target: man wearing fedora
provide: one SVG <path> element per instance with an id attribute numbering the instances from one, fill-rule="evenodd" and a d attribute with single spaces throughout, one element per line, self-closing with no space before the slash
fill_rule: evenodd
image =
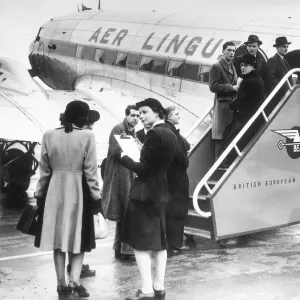
<path id="1" fill-rule="evenodd" d="M 221 146 L 221 151 L 224 151 L 257 110 L 264 101 L 264 84 L 256 69 L 257 65 L 255 57 L 249 54 L 244 54 L 240 59 L 241 76 L 243 79 L 239 88 L 237 98 L 236 98 L 230 102 L 229 106 L 233 113 L 233 118 L 226 128 Z M 258 130 L 260 123 L 256 122 L 248 129 L 239 145 L 241 151 L 248 143 Z M 224 167 L 229 166 L 235 157 L 228 156 L 228 159 L 223 164 Z"/>
<path id="2" fill-rule="evenodd" d="M 240 68 L 241 58 L 243 55 L 248 54 L 254 56 L 256 59 L 256 63 L 257 65 L 256 70 L 258 74 L 263 80 L 265 85 L 266 90 L 268 81 L 266 64 L 267 62 L 267 57 L 260 47 L 262 45 L 262 41 L 259 40 L 258 36 L 251 34 L 253 35 L 249 35 L 248 40 L 236 50 L 235 57 L 233 61 L 233 63 L 236 69 L 237 75 L 240 77 L 242 73 Z M 265 92 L 267 95 L 267 90 Z"/>
<path id="3" fill-rule="evenodd" d="M 269 92 L 270 94 L 277 85 L 280 81 L 290 69 L 289 64 L 285 57 L 288 51 L 288 48 L 291 43 L 292 42 L 288 42 L 287 38 L 285 36 L 276 38 L 275 43 L 272 47 L 276 47 L 277 52 L 274 56 L 270 58 L 267 64 L 267 69 L 269 80 Z M 275 96 L 273 101 L 268 106 L 268 110 L 272 111 L 270 107 L 274 108 L 286 93 L 289 88 L 287 83 L 285 83 Z M 289 81 L 291 85 L 293 84 L 291 76 L 289 77 Z"/>

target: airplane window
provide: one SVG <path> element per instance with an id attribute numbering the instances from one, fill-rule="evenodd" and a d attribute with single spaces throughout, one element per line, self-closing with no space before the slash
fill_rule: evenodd
<path id="1" fill-rule="evenodd" d="M 53 51 L 55 55 L 60 55 L 68 57 L 70 57 L 74 58 L 76 54 L 77 48 L 75 44 L 70 44 L 69 42 L 59 41 L 55 41 L 56 48 L 55 51 Z"/>
<path id="2" fill-rule="evenodd" d="M 121 67 L 125 67 L 126 65 L 127 55 L 129 54 L 122 52 L 118 52 L 116 61 L 116 65 Z"/>
<path id="3" fill-rule="evenodd" d="M 184 65 L 183 72 L 183 76 L 181 76 L 185 79 L 193 80 L 196 81 L 200 81 L 200 79 L 199 77 L 201 65 L 191 63 L 187 63 Z"/>
<path id="4" fill-rule="evenodd" d="M 104 55 L 104 63 L 111 65 L 114 65 L 116 57 L 117 52 L 114 50 L 112 50 L 106 49 Z"/>
<path id="5" fill-rule="evenodd" d="M 209 78 L 210 66 L 202 65 L 200 73 L 200 80 L 207 83 L 209 82 Z"/>
<path id="6" fill-rule="evenodd" d="M 95 61 L 97 62 L 104 63 L 104 49 L 96 49 L 95 54 Z"/>
<path id="7" fill-rule="evenodd" d="M 154 59 L 153 62 L 152 66 L 152 70 L 151 71 L 155 73 L 161 74 L 165 74 L 166 70 L 167 62 L 167 60 L 158 59 Z"/>
<path id="8" fill-rule="evenodd" d="M 77 46 L 76 51 L 76 58 L 78 58 L 82 59 L 83 57 L 83 52 L 85 47 L 83 46 Z"/>
<path id="9" fill-rule="evenodd" d="M 176 61 L 170 60 L 169 63 L 167 73 L 170 76 L 177 77 L 181 77 L 184 62 L 182 61 Z"/>
<path id="10" fill-rule="evenodd" d="M 127 63 L 126 61 L 127 68 L 132 69 L 138 70 L 137 69 L 139 68 L 140 56 L 139 54 L 133 53 L 129 53 L 127 57 Z"/>
<path id="11" fill-rule="evenodd" d="M 151 57 L 146 56 L 142 56 L 140 65 L 140 69 L 146 71 L 151 71 L 152 64 L 153 62 L 153 58 Z"/>
<path id="12" fill-rule="evenodd" d="M 84 51 L 83 52 L 83 59 L 85 60 L 94 61 L 95 55 L 95 48 L 91 47 L 85 47 Z"/>

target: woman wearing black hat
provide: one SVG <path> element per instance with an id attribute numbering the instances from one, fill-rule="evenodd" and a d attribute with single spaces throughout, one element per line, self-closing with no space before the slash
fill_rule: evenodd
<path id="1" fill-rule="evenodd" d="M 165 213 L 168 197 L 167 169 L 175 155 L 177 147 L 177 136 L 164 124 L 165 111 L 160 102 L 151 98 L 149 98 L 136 104 L 139 108 L 141 122 L 152 127 L 147 133 L 141 152 L 140 161 L 136 163 L 128 156 L 124 153 L 120 154 L 122 158 L 121 163 L 126 167 L 134 172 L 138 175 L 134 182 L 129 195 L 130 199 L 127 209 L 125 213 L 123 229 L 123 241 L 131 246 L 134 250 L 137 263 L 142 279 L 143 285 L 141 290 L 139 290 L 135 296 L 126 298 L 127 300 L 150 299 L 165 299 L 164 280 L 167 256 L 167 244 L 165 222 Z M 151 275 L 151 260 L 149 250 L 155 251 L 156 267 L 156 275 L 153 285 Z"/>
<path id="2" fill-rule="evenodd" d="M 99 203 L 100 195 L 100 190 L 98 185 L 96 145 L 94 134 L 88 130 L 81 130 L 85 124 L 89 113 L 89 108 L 87 104 L 81 101 L 72 101 L 67 106 L 64 114 L 63 127 L 48 131 L 44 133 L 42 141 L 40 167 L 40 178 L 38 182 L 35 194 L 39 208 L 44 206 L 43 213 L 43 223 L 41 235 L 40 246 L 41 250 L 46 251 L 54 250 L 54 261 L 57 277 L 57 291 L 59 295 L 67 295 L 71 293 L 81 296 L 88 297 L 89 295 L 84 287 L 79 282 L 84 252 L 92 248 L 92 240 L 83 242 L 82 231 L 84 231 L 83 218 L 83 196 L 82 175 L 85 175 L 91 197 L 96 200 L 92 204 Z M 65 273 L 65 258 L 66 252 L 73 253 L 69 287 L 66 286 Z"/>
<path id="3" fill-rule="evenodd" d="M 240 64 L 242 75 L 242 81 L 239 88 L 237 98 L 230 102 L 230 107 L 233 111 L 233 116 L 224 133 L 224 137 L 222 143 L 221 151 L 223 152 L 248 121 L 253 115 L 264 101 L 264 85 L 263 81 L 256 71 L 257 66 L 255 57 L 251 55 L 247 54 L 240 57 Z M 259 118 L 256 123 L 251 126 L 242 139 L 243 148 L 250 140 L 256 132 L 261 123 Z M 226 163 L 229 163 L 228 159 Z"/>

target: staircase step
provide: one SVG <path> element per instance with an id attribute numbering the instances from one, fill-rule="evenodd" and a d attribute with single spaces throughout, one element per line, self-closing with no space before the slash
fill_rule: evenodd
<path id="1" fill-rule="evenodd" d="M 189 209 L 187 218 L 186 227 L 210 231 L 213 229 L 212 219 L 211 217 L 207 218 L 204 218 L 199 215 L 195 210 L 191 209 Z"/>
<path id="2" fill-rule="evenodd" d="M 207 212 L 211 210 L 210 207 L 210 201 L 208 200 L 206 195 L 201 195 L 201 193 L 198 197 L 198 203 L 199 207 L 202 211 Z M 189 200 L 189 209 L 194 210 L 192 195 L 191 197 L 190 195 Z"/>
<path id="3" fill-rule="evenodd" d="M 197 236 L 209 239 L 213 238 L 211 236 L 211 232 L 206 230 L 199 229 L 186 226 L 184 229 L 184 232 L 186 235 Z"/>
<path id="4" fill-rule="evenodd" d="M 215 186 L 218 182 L 218 180 L 215 180 L 211 179 L 207 181 L 207 184 L 210 185 Z"/>

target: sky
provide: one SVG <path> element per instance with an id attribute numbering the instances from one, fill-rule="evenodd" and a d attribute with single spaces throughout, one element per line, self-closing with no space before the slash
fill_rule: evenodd
<path id="1" fill-rule="evenodd" d="M 53 17 L 75 12 L 77 11 L 77 5 L 82 4 L 81 0 L 0 0 L 0 57 L 8 57 L 21 62 L 27 67 L 29 67 L 28 56 L 28 50 L 30 43 L 35 37 L 41 25 Z M 102 10 L 109 9 L 133 10 L 164 12 L 187 12 L 191 11 L 199 13 L 208 12 L 212 14 L 216 13 L 237 14 L 269 15 L 284 14 L 294 14 L 300 12 L 300 0 L 216 0 L 212 1 L 208 0 L 186 0 L 182 1 L 174 0 L 101 0 L 101 6 Z M 82 0 L 85 6 L 90 7 L 94 9 L 98 9 L 98 0 Z"/>

